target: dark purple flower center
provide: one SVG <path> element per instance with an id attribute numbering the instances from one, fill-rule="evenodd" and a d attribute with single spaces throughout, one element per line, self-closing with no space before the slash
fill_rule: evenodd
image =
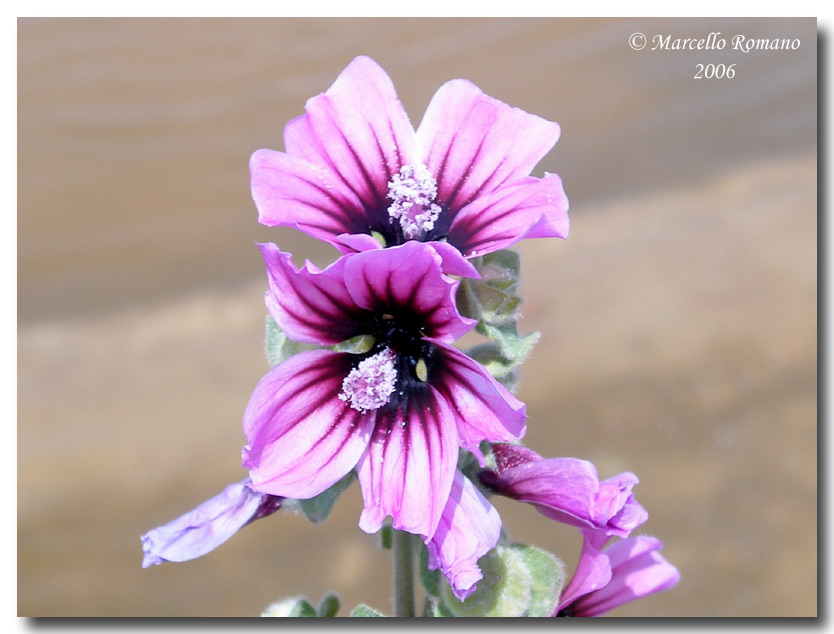
<path id="1" fill-rule="evenodd" d="M 371 317 L 363 330 L 373 338 L 374 343 L 369 351 L 357 357 L 352 369 L 343 382 L 340 398 L 362 413 L 383 407 L 397 409 L 407 406 L 409 399 L 421 397 L 428 389 L 427 381 L 432 372 L 435 356 L 435 347 L 424 340 L 420 323 L 412 317 L 385 313 Z"/>

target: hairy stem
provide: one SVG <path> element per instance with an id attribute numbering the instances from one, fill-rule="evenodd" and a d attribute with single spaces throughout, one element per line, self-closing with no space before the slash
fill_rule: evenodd
<path id="1" fill-rule="evenodd" d="M 392 546 L 393 558 L 394 617 L 415 617 L 414 590 L 414 543 L 412 534 L 394 529 Z"/>

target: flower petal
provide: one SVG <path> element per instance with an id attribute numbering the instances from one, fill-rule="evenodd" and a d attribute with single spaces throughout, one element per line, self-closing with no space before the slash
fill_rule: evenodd
<path id="1" fill-rule="evenodd" d="M 373 250 L 350 256 L 345 265 L 345 279 L 348 291 L 356 305 L 379 314 L 386 313 L 395 314 L 406 311 L 410 318 L 420 321 L 428 334 L 441 340 L 450 342 L 456 340 L 475 326 L 477 321 L 463 317 L 458 313 L 455 302 L 455 294 L 459 283 L 443 275 L 441 271 L 442 258 L 437 251 L 426 243 L 410 241 L 402 245 L 385 249 Z"/>
<path id="2" fill-rule="evenodd" d="M 449 243 L 454 245 L 467 256 L 478 255 L 505 248 L 525 238 L 536 238 L 553 237 L 566 238 L 569 232 L 568 203 L 560 178 L 554 174 L 549 174 L 541 179 L 530 177 L 478 198 L 461 209 L 453 220 L 448 237 Z"/>
<path id="3" fill-rule="evenodd" d="M 363 202 L 371 224 L 386 220 L 388 183 L 404 164 L 412 164 L 416 156 L 415 134 L 390 78 L 381 67 L 368 57 L 359 56 L 349 64 L 325 93 L 309 99 L 305 107 L 308 119 L 304 127 L 299 126 L 288 141 L 288 153 L 302 153 L 310 159 L 313 152 L 317 153 L 321 162 L 339 175 Z M 296 139 L 303 141 L 307 149 L 300 150 Z"/>
<path id="4" fill-rule="evenodd" d="M 612 573 L 610 582 L 603 587 L 576 600 L 574 606 L 574 615 L 590 617 L 605 613 L 623 604 L 651 594 L 669 589 L 678 583 L 680 574 L 676 567 L 669 563 L 659 552 L 663 546 L 661 541 L 653 537 L 639 536 L 615 542 L 604 550 L 610 561 Z"/>
<path id="5" fill-rule="evenodd" d="M 328 167 L 312 164 L 284 153 L 266 149 L 255 151 L 250 159 L 251 189 L 252 196 L 258 210 L 260 223 L 269 226 L 293 226 L 314 237 L 327 241 L 342 233 L 368 232 L 368 224 L 362 204 L 351 189 Z"/>
<path id="6" fill-rule="evenodd" d="M 361 413 L 339 398 L 343 381 L 351 369 L 351 355 L 322 350 L 298 353 L 271 369 L 257 386 L 244 413 L 243 427 L 248 443 L 243 452 L 244 466 L 249 468 L 253 488 L 259 491 L 297 499 L 310 498 L 325 490 L 340 479 L 352 469 L 366 449 L 373 426 L 373 417 Z"/>
<path id="7" fill-rule="evenodd" d="M 557 613 L 569 606 L 580 598 L 607 585 L 611 581 L 612 572 L 608 554 L 594 547 L 590 541 L 584 540 L 578 564 L 573 576 L 561 594 L 557 608 Z"/>
<path id="8" fill-rule="evenodd" d="M 167 562 L 182 562 L 205 555 L 225 542 L 241 528 L 250 522 L 273 513 L 281 507 L 281 501 L 279 497 L 252 491 L 248 478 L 225 488 L 223 492 L 169 523 L 152 530 L 141 537 L 144 554 L 142 568 Z"/>
<path id="9" fill-rule="evenodd" d="M 282 252 L 273 244 L 259 244 L 266 266 L 269 288 L 266 298 L 267 307 L 281 329 L 294 341 L 329 345 L 338 343 L 358 334 L 358 319 L 362 311 L 353 301 L 347 290 L 344 279 L 344 261 L 340 259 L 324 270 L 319 270 L 309 263 L 302 269 L 297 269 L 292 262 L 291 254 Z"/>
<path id="10" fill-rule="evenodd" d="M 648 512 L 634 498 L 633 489 L 639 482 L 637 476 L 629 472 L 625 472 L 600 483 L 599 490 L 595 498 L 593 516 L 598 524 L 607 526 L 607 534 L 627 538 L 634 529 L 646 522 L 648 518 Z"/>
<path id="11" fill-rule="evenodd" d="M 560 129 L 557 124 L 512 107 L 486 95 L 471 82 L 459 79 L 448 82 L 439 89 L 432 99 L 417 132 L 418 143 L 426 164 L 438 182 L 438 201 L 453 214 L 478 196 L 487 194 L 520 178 L 528 176 L 533 168 L 558 140 Z"/>
<path id="12" fill-rule="evenodd" d="M 559 522 L 599 532 L 603 544 L 609 536 L 626 537 L 648 518 L 648 513 L 635 501 L 632 490 L 638 479 L 631 473 L 624 473 L 600 483 L 594 465 L 587 461 L 574 458 L 559 458 L 543 459 L 536 453 L 522 447 L 502 443 L 492 446 L 498 469 L 480 473 L 482 482 L 500 494 L 532 504 L 544 515 Z"/>
<path id="13" fill-rule="evenodd" d="M 501 520 L 497 511 L 468 479 L 460 471 L 456 471 L 450 495 L 434 536 L 425 539 L 428 552 L 428 566 L 430 570 L 440 569 L 450 582 L 456 597 L 462 601 L 476 589 L 475 585 L 483 576 L 477 564 L 477 560 L 496 546 L 501 530 Z"/>
<path id="14" fill-rule="evenodd" d="M 379 531 L 387 514 L 393 516 L 393 528 L 425 536 L 433 536 L 449 496 L 458 458 L 458 442 L 454 414 L 434 390 L 427 386 L 425 390 L 411 392 L 401 407 L 386 407 L 376 410 L 376 426 L 367 451 L 359 461 L 358 472 L 365 506 L 358 526 L 368 533 Z"/>
<path id="15" fill-rule="evenodd" d="M 522 437 L 526 430 L 526 406 L 493 378 L 484 367 L 458 350 L 437 340 L 427 339 L 437 346 L 440 359 L 435 364 L 438 377 L 430 378 L 431 383 L 445 398 L 455 412 L 462 446 L 476 456 L 483 467 L 485 461 L 478 445 L 484 440 L 493 442 L 515 440 Z"/>

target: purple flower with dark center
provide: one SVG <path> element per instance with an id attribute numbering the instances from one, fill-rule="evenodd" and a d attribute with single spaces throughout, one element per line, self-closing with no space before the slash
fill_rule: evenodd
<path id="1" fill-rule="evenodd" d="M 459 283 L 441 273 L 441 255 L 424 243 L 410 241 L 401 246 L 343 256 L 323 271 L 308 263 L 298 270 L 288 255 L 271 244 L 261 245 L 268 275 L 267 307 L 279 326 L 292 340 L 329 346 L 350 340 L 362 342 L 361 352 L 353 353 L 324 349 L 301 352 L 274 367 L 258 384 L 245 411 L 243 425 L 248 443 L 242 455 L 256 491 L 302 500 L 319 494 L 356 467 L 365 503 L 359 526 L 367 532 L 379 531 L 386 516 L 392 515 L 394 528 L 432 538 L 449 499 L 461 446 L 484 464 L 479 442 L 518 439 L 525 431 L 525 408 L 479 364 L 450 345 L 476 324 L 458 313 L 454 296 Z"/>
<path id="2" fill-rule="evenodd" d="M 356 57 L 326 92 L 307 100 L 306 114 L 290 121 L 284 129 L 285 153 L 266 149 L 255 151 L 250 160 L 252 191 L 261 223 L 271 226 L 293 226 L 346 252 L 399 245 L 412 240 L 431 242 L 441 252 L 451 245 L 468 258 L 501 249 L 526 238 L 567 237 L 569 228 L 568 203 L 559 177 L 550 173 L 541 178 L 529 176 L 533 168 L 555 144 L 561 131 L 558 125 L 487 96 L 471 82 L 460 79 L 449 81 L 436 92 L 417 131 L 413 128 L 387 73 L 368 57 Z"/>
<path id="3" fill-rule="evenodd" d="M 481 472 L 479 477 L 483 483 L 499 494 L 534 505 L 537 510 L 551 519 L 574 526 L 596 530 L 607 536 L 628 537 L 633 530 L 649 518 L 645 509 L 635 501 L 632 489 L 639 482 L 635 475 L 627 472 L 600 482 L 594 465 L 590 462 L 573 458 L 557 458 L 545 459 L 532 450 L 516 445 L 500 443 L 492 446 L 497 469 Z"/>
<path id="4" fill-rule="evenodd" d="M 223 492 L 169 523 L 154 529 L 141 537 L 144 553 L 143 568 L 168 561 L 173 562 L 182 562 L 202 556 L 218 547 L 244 526 L 258 519 L 272 514 L 281 508 L 282 498 L 251 490 L 249 478 L 228 486 Z"/>
<path id="5" fill-rule="evenodd" d="M 638 536 L 616 541 L 603 549 L 606 538 L 589 531 L 583 531 L 583 547 L 577 567 L 573 577 L 564 590 L 560 598 L 556 616 L 592 617 L 600 615 L 628 602 L 675 586 L 680 578 L 680 572 L 659 553 L 664 544 L 654 537 Z"/>

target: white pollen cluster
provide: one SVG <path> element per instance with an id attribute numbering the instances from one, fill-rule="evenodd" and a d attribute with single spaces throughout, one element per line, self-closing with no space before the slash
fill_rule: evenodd
<path id="1" fill-rule="evenodd" d="M 361 361 L 344 379 L 342 385 L 342 390 L 338 396 L 341 400 L 349 402 L 350 406 L 362 413 L 379 408 L 387 403 L 396 386 L 397 373 L 394 362 L 396 354 L 388 348 Z"/>
<path id="2" fill-rule="evenodd" d="M 437 194 L 436 180 L 424 165 L 413 166 L 407 165 L 401 168 L 399 173 L 388 183 L 388 197 L 392 202 L 388 209 L 388 213 L 391 218 L 399 221 L 405 239 L 416 239 L 428 232 L 433 228 L 442 208 L 434 202 Z"/>

